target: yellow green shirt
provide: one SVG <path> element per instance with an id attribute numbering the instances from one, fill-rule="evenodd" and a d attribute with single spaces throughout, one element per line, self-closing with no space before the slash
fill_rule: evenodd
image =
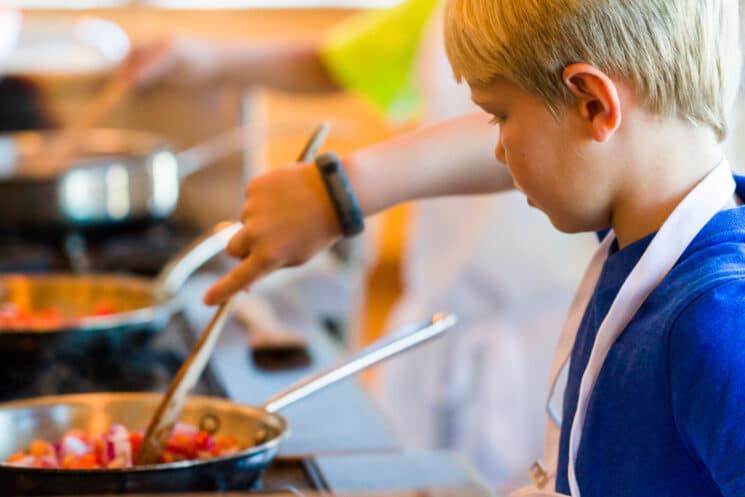
<path id="1" fill-rule="evenodd" d="M 416 110 L 419 102 L 413 75 L 414 62 L 424 31 L 440 0 L 405 0 L 399 5 L 389 9 L 370 11 L 353 16 L 331 29 L 322 39 L 320 51 L 321 57 L 331 75 L 345 89 L 363 95 L 378 108 L 393 118 L 409 117 Z"/>

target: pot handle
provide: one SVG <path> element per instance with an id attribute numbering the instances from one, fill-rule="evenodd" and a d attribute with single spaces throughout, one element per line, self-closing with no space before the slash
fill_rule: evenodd
<path id="1" fill-rule="evenodd" d="M 287 124 L 270 129 L 260 128 L 253 128 L 247 125 L 235 127 L 210 138 L 188 149 L 179 152 L 176 156 L 178 166 L 179 178 L 182 179 L 199 171 L 218 161 L 243 150 L 245 146 L 251 142 L 252 136 L 262 129 L 266 133 L 281 133 L 305 129 L 305 123 L 291 125 Z M 315 140 L 318 143 L 322 143 L 328 135 L 330 128 L 329 122 L 324 121 L 316 131 L 318 135 Z M 299 161 L 312 161 L 312 155 L 308 155 L 304 152 Z"/>
<path id="2" fill-rule="evenodd" d="M 408 349 L 438 336 L 452 327 L 458 321 L 455 315 L 441 312 L 436 314 L 428 321 L 407 326 L 391 335 L 377 340 L 350 357 L 327 369 L 301 380 L 268 400 L 260 407 L 269 412 L 275 412 L 322 389 L 327 386 L 363 370 Z"/>
<path id="3" fill-rule="evenodd" d="M 165 265 L 156 278 L 156 287 L 171 294 L 175 294 L 195 271 L 213 257 L 225 249 L 229 240 L 242 226 L 241 222 L 226 221 L 217 224 L 210 232 L 200 237 L 179 253 Z"/>
<path id="4" fill-rule="evenodd" d="M 247 127 L 239 126 L 212 137 L 188 149 L 179 152 L 176 156 L 178 166 L 179 178 L 182 179 L 209 166 L 217 161 L 227 157 L 242 150 L 247 140 L 246 135 L 248 131 Z"/>

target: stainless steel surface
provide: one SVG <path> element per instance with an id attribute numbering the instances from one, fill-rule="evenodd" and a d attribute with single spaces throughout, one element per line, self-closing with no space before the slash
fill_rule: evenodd
<path id="1" fill-rule="evenodd" d="M 196 425 L 206 418 L 219 419 L 220 432 L 236 436 L 244 443 L 255 441 L 258 445 L 234 455 L 215 459 L 143 466 L 124 469 L 68 470 L 54 470 L 38 468 L 18 468 L 0 464 L 0 488 L 9 488 L 12 495 L 58 495 L 60 488 L 71 494 L 138 492 L 143 493 L 160 491 L 181 492 L 203 490 L 247 489 L 255 482 L 277 453 L 279 441 L 288 431 L 284 418 L 260 408 L 245 408 L 233 402 L 201 397 L 190 398 L 183 420 Z M 23 450 L 35 438 L 58 439 L 69 427 L 101 433 L 112 423 L 119 422 L 131 429 L 138 429 L 146 423 L 160 396 L 156 394 L 88 394 L 68 396 L 49 397 L 0 405 L 0 430 L 13 431 L 13 436 L 0 443 L 0 458 L 8 457 L 13 451 Z M 443 316 L 438 318 L 439 324 L 405 329 L 396 335 L 394 342 L 403 344 L 414 335 L 408 346 L 415 341 L 422 341 L 442 332 L 453 323 L 453 319 Z M 381 355 L 391 356 L 396 345 L 391 342 L 379 344 L 381 349 L 390 349 Z M 355 359 L 360 366 L 366 362 L 359 353 Z M 320 423 L 329 423 L 329 418 L 327 413 Z M 314 426 L 299 426 L 306 431 Z M 224 406 L 221 411 L 216 406 Z"/>
<path id="2" fill-rule="evenodd" d="M 183 178 L 241 149 L 244 142 L 238 129 L 229 130 L 181 153 L 175 153 L 164 139 L 154 134 L 137 131 L 110 129 L 91 129 L 85 131 L 85 138 L 77 144 L 77 155 L 70 160 L 60 162 L 53 152 L 56 145 L 65 140 L 62 132 L 50 131 L 10 133 L 0 135 L 0 211 L 4 213 L 0 226 L 9 229 L 31 227 L 42 230 L 113 225 L 166 219 L 175 208 L 179 199 L 180 183 Z"/>
<path id="3" fill-rule="evenodd" d="M 166 218 L 177 205 L 179 189 L 179 175 L 177 158 L 166 142 L 155 135 L 141 132 L 109 129 L 97 129 L 89 131 L 73 167 L 50 166 L 46 152 L 57 139 L 57 132 L 25 132 L 0 135 L 0 210 L 6 214 L 0 224 L 6 228 L 34 227 L 45 229 L 72 226 L 106 225 L 135 221 Z"/>
<path id="4" fill-rule="evenodd" d="M 186 279 L 203 264 L 225 248 L 228 240 L 239 226 L 233 223 L 220 223 L 213 231 L 201 237 L 172 260 L 155 280 L 132 276 L 101 274 L 44 274 L 38 275 L 12 274 L 0 276 L 0 303 L 14 303 L 31 312 L 39 312 L 50 308 L 57 309 L 69 317 L 61 326 L 46 330 L 41 335 L 59 331 L 76 332 L 121 328 L 136 328 L 144 324 L 164 325 L 177 305 L 175 294 Z M 33 330 L 5 328 L 0 331 L 0 343 L 20 337 L 33 337 Z M 94 316 L 96 306 L 103 301 L 110 303 L 116 311 L 113 315 Z"/>
<path id="5" fill-rule="evenodd" d="M 104 433 L 112 424 L 121 423 L 130 430 L 142 430 L 162 397 L 156 393 L 95 393 L 89 394 L 54 396 L 0 404 L 0 460 L 4 461 L 15 452 L 25 451 L 34 439 L 57 441 L 70 429 L 77 429 L 87 433 Z M 125 472 L 149 472 L 204 465 L 216 460 L 237 459 L 277 446 L 286 431 L 286 423 L 283 417 L 260 409 L 236 404 L 222 399 L 195 396 L 188 399 L 181 420 L 196 426 L 208 419 L 217 419 L 219 424 L 218 433 L 234 436 L 246 449 L 236 454 L 206 461 L 186 461 L 137 467 L 114 471 Z M 84 472 L 112 472 L 110 469 L 91 469 Z M 37 469 L 39 475 L 51 472 L 47 469 Z"/>
<path id="6" fill-rule="evenodd" d="M 13 274 L 0 276 L 0 304 L 14 303 L 34 314 L 49 309 L 59 310 L 66 318 L 61 329 L 56 328 L 40 330 L 34 330 L 7 328 L 0 330 L 0 342 L 15 335 L 44 334 L 56 331 L 90 331 L 112 328 L 125 324 L 134 326 L 154 321 L 161 312 L 170 313 L 171 295 L 156 291 L 149 279 L 139 277 L 119 275 L 77 275 L 61 274 Z M 104 301 L 109 303 L 117 310 L 116 314 L 99 316 L 93 315 L 98 304 Z"/>
<path id="7" fill-rule="evenodd" d="M 244 455 L 268 448 L 275 448 L 285 433 L 287 426 L 283 417 L 273 412 L 371 365 L 439 335 L 453 326 L 457 320 L 453 315 L 437 314 L 428 322 L 407 327 L 390 337 L 379 340 L 340 364 L 316 374 L 275 396 L 259 408 L 247 407 L 229 401 L 207 397 L 189 397 L 180 420 L 199 426 L 207 416 L 219 421 L 219 432 L 235 436 L 244 445 L 257 445 L 240 453 Z M 163 396 L 156 393 L 96 393 L 45 397 L 0 404 L 0 444 L 0 460 L 4 460 L 15 452 L 24 451 L 34 439 L 59 440 L 67 430 L 77 429 L 92 433 L 105 432 L 111 424 L 121 423 L 131 430 L 141 430 L 148 422 Z M 150 465 L 133 468 L 128 471 L 154 470 L 159 468 L 180 467 L 202 464 L 198 461 Z M 50 470 L 39 469 L 39 475 Z"/>
<path id="8" fill-rule="evenodd" d="M 172 431 L 181 416 L 189 393 L 196 385 L 208 362 L 217 340 L 230 312 L 231 304 L 230 300 L 220 305 L 213 318 L 184 362 L 166 392 L 157 406 L 151 419 L 148 423 L 143 442 L 135 460 L 137 465 L 145 465 L 157 463 L 166 447 Z"/>
<path id="9" fill-rule="evenodd" d="M 290 433 L 280 446 L 279 455 L 296 457 L 313 453 L 338 453 L 367 451 L 388 452 L 400 450 L 399 442 L 357 378 L 351 378 L 330 386 L 314 395 L 287 407 L 281 412 L 291 427 Z M 247 347 L 247 331 L 236 318 L 230 321 L 223 331 L 210 363 L 210 371 L 229 399 L 242 404 L 258 405 L 299 380 L 338 362 L 345 352 L 342 344 L 332 338 L 324 328 L 318 315 L 291 315 L 285 323 L 308 338 L 308 350 L 311 360 L 306 366 L 268 371 L 259 367 Z M 201 303 L 202 294 L 215 282 L 218 275 L 210 272 L 201 272 L 188 281 L 180 293 L 180 297 L 191 304 L 183 307 L 183 314 L 193 341 L 209 321 L 215 309 Z M 284 319 L 285 308 L 277 308 Z"/>
<path id="10" fill-rule="evenodd" d="M 230 238 L 243 226 L 239 222 L 224 222 L 218 224 L 211 232 L 199 238 L 187 247 L 166 264 L 157 277 L 155 285 L 164 291 L 173 294 L 177 292 L 188 278 L 200 267 L 210 259 L 225 249 Z"/>
<path id="11" fill-rule="evenodd" d="M 329 385 L 345 378 L 408 349 L 440 335 L 452 327 L 458 321 L 453 314 L 438 313 L 426 322 L 407 327 L 392 335 L 381 339 L 374 342 L 349 358 L 330 368 L 315 374 L 308 378 L 300 381 L 266 401 L 262 407 L 269 412 L 275 412 Z"/>
<path id="12" fill-rule="evenodd" d="M 233 297 L 220 304 L 212 319 L 200 337 L 169 387 L 148 425 L 142 445 L 136 457 L 137 465 L 156 463 L 159 459 L 165 448 L 172 430 L 179 418 L 186 401 L 186 396 L 196 384 L 206 366 L 232 307 Z M 322 123 L 312 134 L 301 152 L 299 160 L 307 161 L 312 159 L 328 135 L 329 127 L 327 123 Z M 197 253 L 193 249 L 190 253 Z"/>

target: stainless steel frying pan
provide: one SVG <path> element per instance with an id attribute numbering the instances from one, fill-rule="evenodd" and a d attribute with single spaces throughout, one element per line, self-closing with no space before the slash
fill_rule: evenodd
<path id="1" fill-rule="evenodd" d="M 0 303 L 14 303 L 33 312 L 54 308 L 71 317 L 60 326 L 44 330 L 0 328 L 0 357 L 23 357 L 27 360 L 33 360 L 69 347 L 80 353 L 92 348 L 103 340 L 116 343 L 126 340 L 129 335 L 151 334 L 164 328 L 179 305 L 176 293 L 189 276 L 209 259 L 224 250 L 230 237 L 240 228 L 240 223 L 220 223 L 214 230 L 200 238 L 171 260 L 155 279 L 115 274 L 16 274 L 0 275 Z M 115 313 L 103 316 L 92 315 L 101 301 L 106 301 L 115 309 Z"/>
<path id="2" fill-rule="evenodd" d="M 437 314 L 430 320 L 407 327 L 394 334 L 377 341 L 338 365 L 299 382 L 266 402 L 260 407 L 247 407 L 225 400 L 206 397 L 193 397 L 188 401 L 181 420 L 191 424 L 217 426 L 217 431 L 234 436 L 248 448 L 233 455 L 206 460 L 186 461 L 121 469 L 67 470 L 21 468 L 0 464 L 0 491 L 5 495 L 72 495 L 138 492 L 178 492 L 244 490 L 250 489 L 275 456 L 281 441 L 288 431 L 287 422 L 277 411 L 331 384 L 412 347 L 440 335 L 456 323 L 454 315 Z M 15 452 L 25 450 L 34 439 L 59 440 L 66 431 L 73 428 L 93 433 L 103 432 L 114 423 L 121 423 L 131 430 L 142 429 L 149 420 L 160 399 L 160 395 L 151 393 L 104 393 L 50 397 L 0 404 L 0 460 L 4 460 Z"/>
<path id="3" fill-rule="evenodd" d="M 0 213 L 0 229 L 50 231 L 112 226 L 157 221 L 167 218 L 175 208 L 179 197 L 180 183 L 183 178 L 241 149 L 244 142 L 244 130 L 237 128 L 216 136 L 197 146 L 176 154 L 166 140 L 152 133 L 117 129 L 89 129 L 77 156 L 64 165 L 54 164 L 49 153 L 50 147 L 60 136 L 57 131 L 37 131 L 0 134 Z"/>

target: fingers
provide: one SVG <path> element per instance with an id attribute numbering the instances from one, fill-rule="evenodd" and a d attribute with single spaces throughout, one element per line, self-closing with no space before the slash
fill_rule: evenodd
<path id="1" fill-rule="evenodd" d="M 277 268 L 277 261 L 254 255 L 251 255 L 240 263 L 237 267 L 214 284 L 205 294 L 203 300 L 206 305 L 216 305 L 225 301 L 233 295 L 249 286 L 255 281 Z"/>
<path id="2" fill-rule="evenodd" d="M 241 259 L 246 257 L 249 255 L 252 243 L 255 241 L 256 237 L 250 224 L 240 229 L 229 241 L 226 250 L 230 256 Z"/>
<path id="3" fill-rule="evenodd" d="M 169 38 L 162 38 L 143 45 L 134 49 L 122 68 L 122 70 L 127 76 L 132 78 L 136 85 L 146 87 L 164 78 L 167 73 L 172 69 L 172 61 L 173 41 Z"/>

